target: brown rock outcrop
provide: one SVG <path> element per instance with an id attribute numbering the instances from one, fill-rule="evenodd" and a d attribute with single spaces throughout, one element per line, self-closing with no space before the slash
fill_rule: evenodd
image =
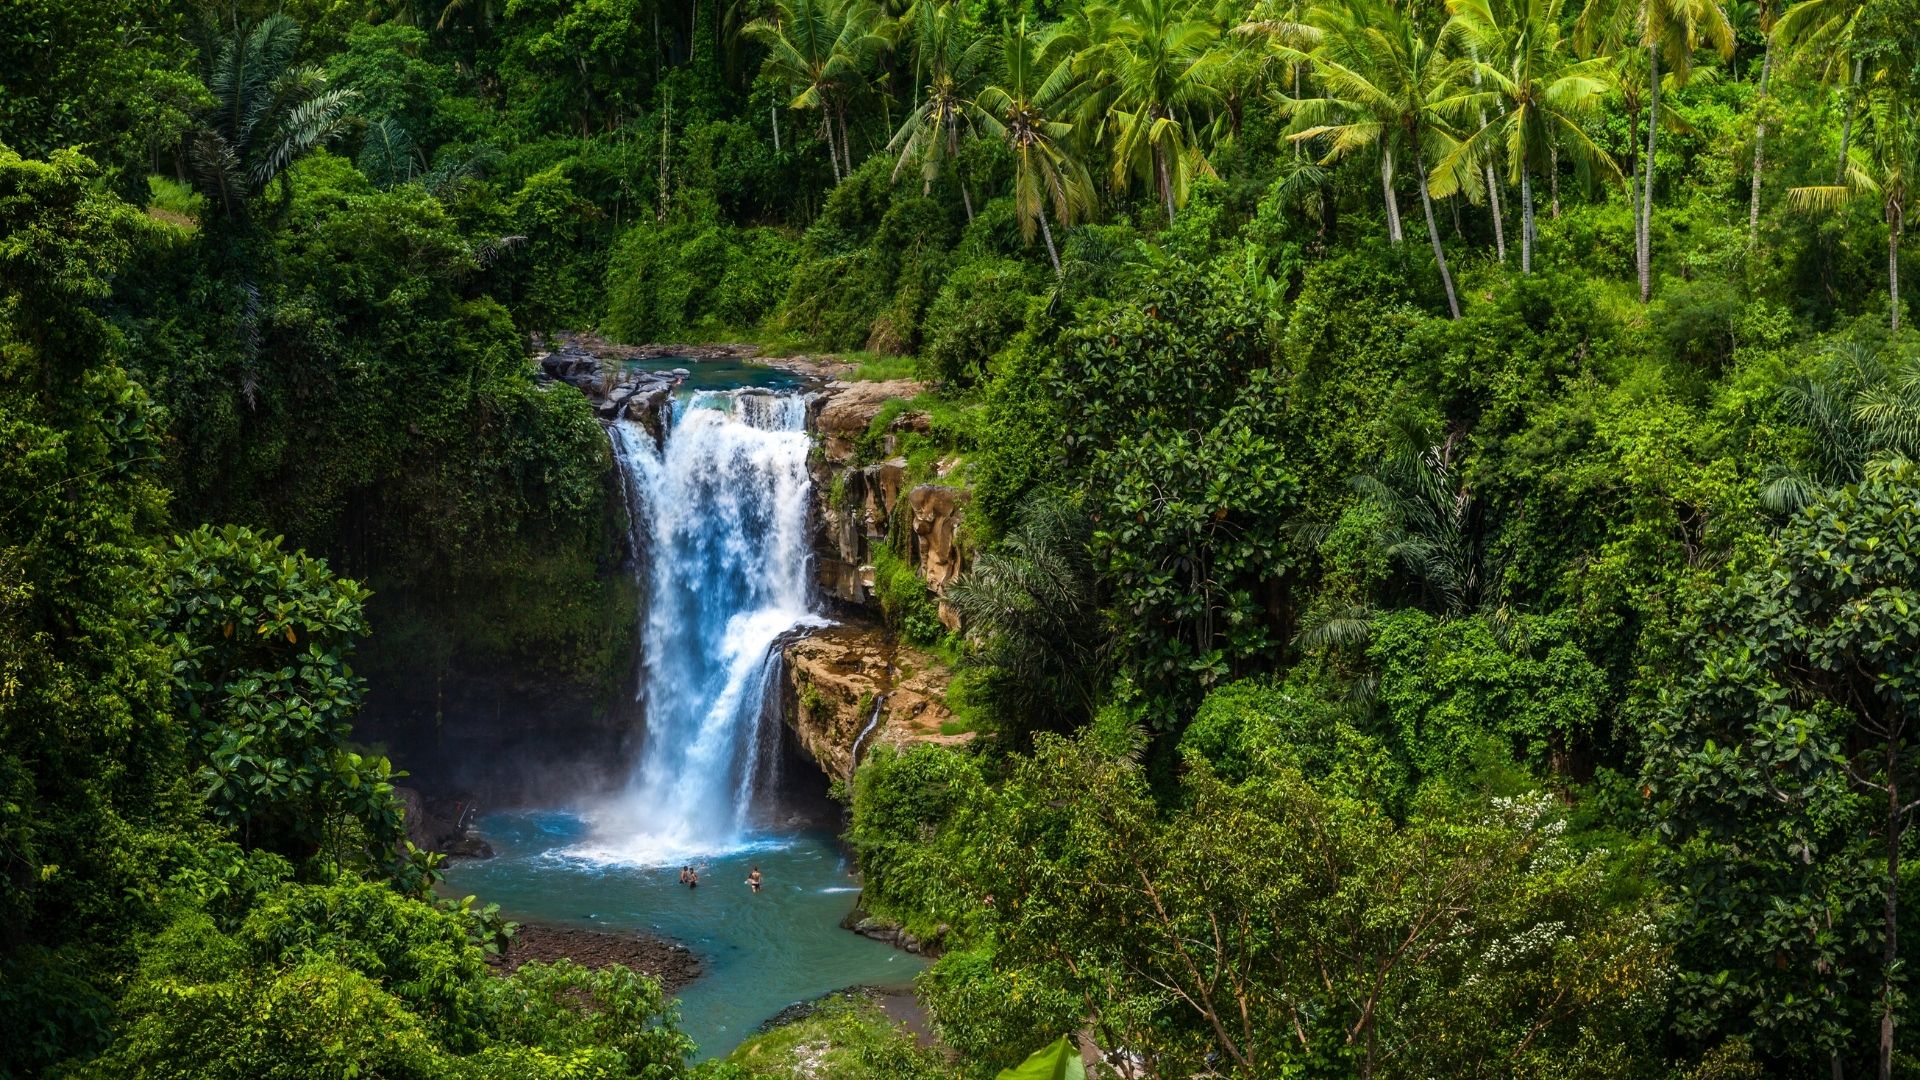
<path id="1" fill-rule="evenodd" d="M 972 732 L 944 733 L 942 727 L 954 718 L 944 699 L 951 674 L 936 657 L 909 646 L 893 644 L 880 626 L 836 624 L 790 642 L 783 650 L 787 680 L 785 716 L 806 753 L 831 777 L 845 779 L 876 745 L 902 746 L 922 742 L 956 745 L 972 739 Z"/>
<path id="2" fill-rule="evenodd" d="M 963 513 L 970 496 L 966 489 L 936 484 L 918 485 L 905 492 L 909 462 L 898 454 L 904 435 L 928 430 L 930 419 L 925 412 L 909 411 L 896 416 L 882 435 L 878 449 L 888 457 L 872 464 L 857 464 L 860 445 L 887 401 L 913 397 L 925 389 L 921 383 L 902 380 L 872 383 L 830 382 L 818 393 L 811 422 L 822 450 L 812 461 L 815 504 L 815 549 L 819 584 L 824 593 L 846 604 L 871 605 L 874 554 L 894 530 L 904 530 L 909 561 L 937 595 L 964 571 Z M 957 615 L 942 601 L 940 617 L 949 628 L 958 628 Z"/>

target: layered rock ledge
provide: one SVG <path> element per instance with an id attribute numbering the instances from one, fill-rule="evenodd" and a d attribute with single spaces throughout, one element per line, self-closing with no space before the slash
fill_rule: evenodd
<path id="1" fill-rule="evenodd" d="M 954 716 L 945 700 L 952 673 L 932 654 L 890 641 L 882 626 L 839 623 L 791 641 L 783 649 L 786 684 L 785 715 L 803 750 L 833 779 L 849 779 L 856 765 L 880 745 L 900 747 L 918 743 L 960 745 L 974 738 L 972 732 L 952 731 Z"/>

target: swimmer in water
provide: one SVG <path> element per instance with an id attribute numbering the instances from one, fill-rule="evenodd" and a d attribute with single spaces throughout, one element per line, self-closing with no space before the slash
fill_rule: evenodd
<path id="1" fill-rule="evenodd" d="M 692 875 L 692 869 L 690 864 L 684 865 L 678 876 L 679 883 L 683 885 L 689 885 Z"/>
<path id="2" fill-rule="evenodd" d="M 754 893 L 761 891 L 762 885 L 762 875 L 760 870 L 755 866 L 751 871 L 749 876 L 746 882 Z"/>

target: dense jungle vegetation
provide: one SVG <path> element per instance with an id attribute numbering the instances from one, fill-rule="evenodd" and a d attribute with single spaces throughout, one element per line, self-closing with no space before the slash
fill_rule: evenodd
<path id="1" fill-rule="evenodd" d="M 610 456 L 583 397 L 542 391 L 526 358 L 531 334 L 593 327 L 620 341 L 756 340 L 771 349 L 835 350 L 930 385 L 909 450 L 971 487 L 958 695 L 986 735 L 968 748 L 876 753 L 856 777 L 850 833 L 873 909 L 946 946 L 918 986 L 950 1055 L 903 1048 L 853 1004 L 808 1022 L 846 1035 L 833 1075 L 990 1077 L 1068 1032 L 1086 1031 L 1124 1076 L 1920 1077 L 1910 966 L 1920 762 L 1920 345 L 1900 282 L 1920 160 L 1920 2 L 1908 0 L 800 0 L 4 0 L 0 14 L 0 1017 L 0 1076 L 667 1077 L 693 1074 L 672 1008 L 649 979 L 558 964 L 493 976 L 483 959 L 507 931 L 496 911 L 434 897 L 435 858 L 404 846 L 390 763 L 351 739 L 366 666 L 459 653 L 508 663 L 538 645 L 594 678 L 630 632 L 606 567 Z M 912 576 L 887 586 L 903 634 L 942 636 Z M 704 1074 L 790 1076 L 793 1035 Z"/>

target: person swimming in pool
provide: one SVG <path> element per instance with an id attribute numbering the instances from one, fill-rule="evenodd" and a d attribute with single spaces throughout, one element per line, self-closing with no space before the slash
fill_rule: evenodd
<path id="1" fill-rule="evenodd" d="M 761 891 L 763 881 L 761 872 L 758 867 L 753 867 L 746 881 L 754 893 Z"/>

